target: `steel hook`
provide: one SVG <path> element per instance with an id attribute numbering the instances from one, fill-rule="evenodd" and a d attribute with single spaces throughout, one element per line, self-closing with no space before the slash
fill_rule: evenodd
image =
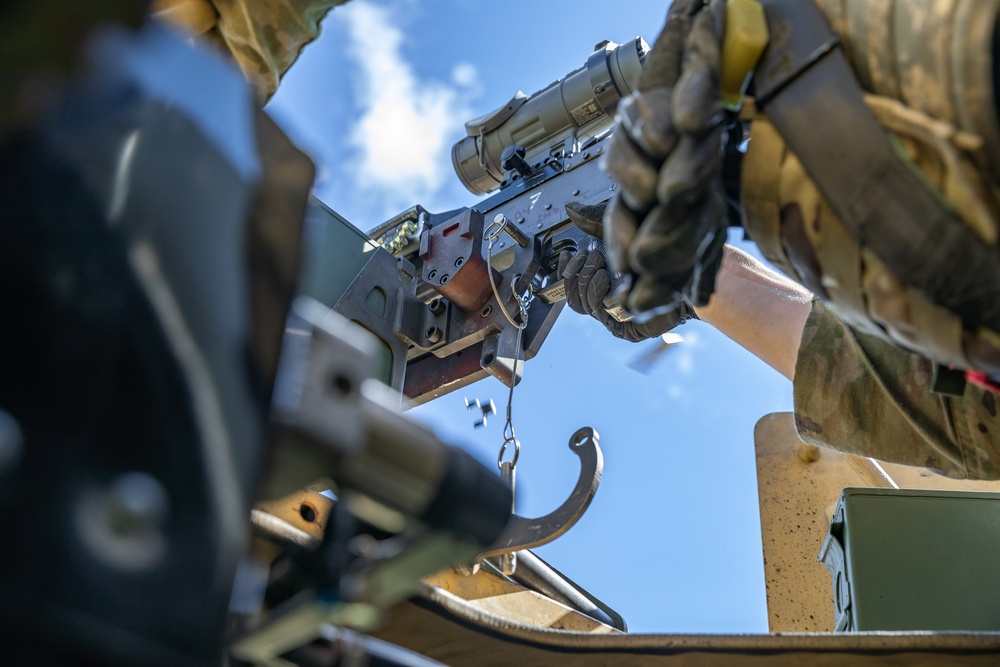
<path id="1" fill-rule="evenodd" d="M 603 470 L 603 456 L 598 444 L 600 436 L 592 427 L 582 427 L 571 436 L 568 445 L 570 449 L 580 460 L 581 468 L 578 480 L 570 496 L 558 509 L 544 516 L 532 519 L 513 514 L 506 528 L 497 541 L 490 549 L 479 554 L 475 559 L 477 563 L 484 559 L 508 553 L 536 547 L 548 543 L 565 533 L 582 517 L 597 490 Z"/>

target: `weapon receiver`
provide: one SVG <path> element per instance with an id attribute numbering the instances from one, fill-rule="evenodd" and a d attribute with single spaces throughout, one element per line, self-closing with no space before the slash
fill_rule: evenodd
<path id="1" fill-rule="evenodd" d="M 342 253 L 344 234 L 358 247 L 357 232 L 347 230 L 346 221 L 315 200 L 309 217 L 311 226 L 325 225 L 327 237 L 309 250 L 314 256 L 307 271 L 306 291 L 371 332 L 383 343 L 384 381 L 403 392 L 414 406 L 493 374 L 508 386 L 520 379 L 513 371 L 517 329 L 503 312 L 517 313 L 516 296 L 531 288 L 533 295 L 519 353 L 524 360 L 535 356 L 566 301 L 562 281 L 556 272 L 559 253 L 598 242 L 571 223 L 564 208 L 567 203 L 598 204 L 611 198 L 616 187 L 598 165 L 610 135 L 616 103 L 632 90 L 649 48 L 639 37 L 621 45 L 606 41 L 598 44 L 585 65 L 529 97 L 518 91 L 503 107 L 466 123 L 467 136 L 454 145 L 451 156 L 458 178 L 473 193 L 491 195 L 470 207 L 436 215 L 417 205 L 368 232 L 378 247 L 338 268 L 356 276 L 343 291 L 329 286 L 338 281 L 330 253 Z M 496 229 L 490 258 L 483 231 L 502 216 L 504 233 Z"/>

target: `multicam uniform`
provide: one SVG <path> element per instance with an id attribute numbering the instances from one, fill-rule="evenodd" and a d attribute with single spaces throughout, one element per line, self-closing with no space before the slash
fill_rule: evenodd
<path id="1" fill-rule="evenodd" d="M 956 315 L 930 302 L 924 295 L 900 281 L 870 249 L 858 243 L 841 223 L 797 159 L 764 115 L 753 119 L 750 148 L 743 166 L 743 203 L 747 230 L 769 260 L 815 293 L 826 305 L 815 303 L 803 334 L 794 382 L 796 422 L 800 436 L 809 443 L 888 461 L 928 467 L 953 477 L 1000 478 L 1000 434 L 997 406 L 1000 394 L 968 384 L 961 396 L 946 396 L 930 392 L 936 365 L 985 370 L 995 377 L 1000 367 L 1000 334 L 986 328 L 970 330 Z M 865 102 L 902 152 L 1000 262 L 1000 128 L 993 94 L 991 40 L 1000 2 L 988 0 L 976 5 L 981 21 L 949 0 L 896 0 L 885 2 L 817 0 L 841 36 L 863 87 L 870 92 Z M 910 11 L 907 33 L 885 43 L 876 26 Z M 922 40 L 938 48 L 955 34 L 955 48 L 947 52 L 964 66 L 948 68 L 949 61 L 932 47 L 906 49 Z M 981 289 L 1000 298 L 1000 286 L 984 284 Z M 956 257 L 954 270 L 962 271 L 962 258 Z M 941 81 L 952 84 L 942 93 Z"/>
<path id="2" fill-rule="evenodd" d="M 764 117 L 754 121 L 751 149 L 744 167 L 744 201 L 747 229 L 770 261 L 816 293 L 827 305 L 816 302 L 803 334 L 794 382 L 796 422 L 799 435 L 809 443 L 882 460 L 931 468 L 954 478 L 1000 478 L 1000 422 L 996 415 L 999 394 L 968 384 L 960 397 L 930 393 L 935 362 L 964 368 L 996 364 L 994 332 L 983 329 L 972 336 L 955 316 L 932 304 L 894 277 L 871 251 L 858 245 L 848 234 L 796 160 Z M 887 127 L 893 127 L 902 147 L 939 188 L 947 181 L 949 199 L 988 246 L 997 247 L 1000 197 L 992 180 L 970 177 L 984 172 L 972 166 L 981 162 L 980 143 L 895 102 L 871 96 L 868 103 Z M 905 351 L 905 347 L 929 350 L 934 354 L 923 356 Z M 947 179 L 942 164 L 961 165 Z"/>
<path id="3" fill-rule="evenodd" d="M 202 35 L 230 54 L 253 87 L 259 102 L 263 104 L 274 94 L 282 76 L 293 64 L 304 47 L 318 37 L 322 20 L 333 7 L 343 4 L 348 0 L 158 0 L 154 5 L 155 14 L 195 34 Z"/>
<path id="4" fill-rule="evenodd" d="M 801 438 L 811 444 L 896 463 L 926 467 L 953 478 L 1000 479 L 1000 421 L 997 417 L 1000 395 L 969 383 L 960 397 L 930 393 L 933 365 L 927 358 L 906 351 L 874 335 L 860 333 L 850 328 L 817 300 L 804 328 L 795 370 L 794 393 L 796 427 Z"/>

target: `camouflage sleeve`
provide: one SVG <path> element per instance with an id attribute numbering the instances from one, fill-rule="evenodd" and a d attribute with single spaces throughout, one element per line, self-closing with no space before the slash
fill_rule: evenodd
<path id="1" fill-rule="evenodd" d="M 1000 479 L 1000 436 L 1000 422 L 997 418 L 997 395 L 969 384 L 959 398 L 930 393 L 933 364 L 923 357 L 905 351 L 877 337 L 859 333 L 842 322 L 816 301 L 804 328 L 795 370 L 794 395 L 796 429 L 803 441 L 848 453 L 902 464 L 926 467 L 953 478 Z"/>
<path id="2" fill-rule="evenodd" d="M 211 0 L 218 16 L 214 27 L 205 35 L 229 52 L 254 88 L 258 100 L 262 105 L 274 94 L 281 78 L 296 60 L 304 47 L 319 36 L 320 23 L 332 7 L 342 4 L 348 0 Z"/>

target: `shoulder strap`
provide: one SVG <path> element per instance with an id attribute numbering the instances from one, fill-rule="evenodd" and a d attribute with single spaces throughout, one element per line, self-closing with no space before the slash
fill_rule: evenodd
<path id="1" fill-rule="evenodd" d="M 929 300 L 956 313 L 968 327 L 985 327 L 1000 332 L 1000 259 L 976 237 L 892 141 L 865 104 L 861 90 L 835 35 L 812 0 L 763 0 L 771 40 L 755 73 L 756 104 L 762 107 L 852 236 L 861 244 L 873 250 L 902 281 L 923 293 Z"/>

